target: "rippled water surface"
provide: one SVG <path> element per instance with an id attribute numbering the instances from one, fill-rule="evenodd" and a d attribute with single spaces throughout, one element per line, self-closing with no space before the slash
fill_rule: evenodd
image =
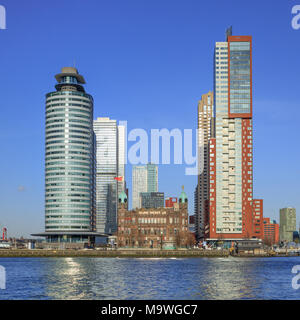
<path id="1" fill-rule="evenodd" d="M 292 279 L 295 275 L 291 271 L 293 266 L 300 264 L 300 257 L 280 258 L 229 258 L 194 258 L 172 259 L 158 258 L 150 259 L 100 258 L 0 258 L 0 264 L 6 268 L 7 279 L 5 290 L 0 290 L 0 299 L 139 299 L 300 299 L 300 290 L 294 290 L 291 285 Z"/>

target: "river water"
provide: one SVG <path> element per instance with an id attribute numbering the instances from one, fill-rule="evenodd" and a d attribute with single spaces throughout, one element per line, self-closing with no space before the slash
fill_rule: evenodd
<path id="1" fill-rule="evenodd" d="M 300 299 L 300 291 L 292 288 L 292 278 L 296 276 L 291 271 L 294 266 L 300 264 L 300 257 L 274 258 L 185 258 L 179 259 L 157 258 L 89 258 L 0 258 L 0 263 L 6 270 L 6 289 L 0 290 L 0 299 L 95 299 L 99 300 L 112 299 L 219 299 Z"/>

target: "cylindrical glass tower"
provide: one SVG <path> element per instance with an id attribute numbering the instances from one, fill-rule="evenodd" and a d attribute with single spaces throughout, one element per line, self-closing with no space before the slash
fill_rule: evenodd
<path id="1" fill-rule="evenodd" d="M 57 91 L 46 94 L 46 134 L 45 157 L 45 230 L 49 235 L 46 241 L 53 242 L 83 242 L 87 240 L 89 232 L 94 231 L 93 222 L 93 216 L 94 178 L 93 174 L 94 166 L 93 131 L 93 97 L 86 93 L 83 87 L 85 81 L 75 68 L 65 67 L 60 74 L 55 75 L 57 82 L 55 87 Z"/>

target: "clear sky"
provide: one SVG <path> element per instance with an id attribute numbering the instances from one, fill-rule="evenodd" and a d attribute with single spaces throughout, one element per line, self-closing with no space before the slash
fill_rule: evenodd
<path id="1" fill-rule="evenodd" d="M 257 1 L 223 0 L 50 0 L 0 0 L 7 10 L 7 30 L 0 30 L 0 199 L 0 225 L 8 226 L 8 236 L 27 236 L 31 233 L 44 231 L 44 158 L 45 94 L 54 90 L 55 81 L 54 76 L 64 66 L 76 66 L 87 82 L 86 91 L 94 96 L 95 104 L 95 117 L 108 116 L 114 119 L 128 121 L 128 129 L 141 128 L 148 130 L 152 128 L 197 128 L 197 102 L 203 94 L 213 89 L 213 55 L 214 41 L 225 41 L 225 29 L 233 24 L 233 35 L 253 35 L 254 179 L 254 197 L 264 198 L 264 215 L 279 220 L 279 207 L 294 206 L 300 214 L 299 148 L 300 86 L 300 32 L 291 28 L 292 6 L 300 2 L 283 0 L 261 0 Z M 185 166 L 173 165 L 161 165 L 159 169 L 159 189 L 169 196 L 179 196 L 183 184 L 190 200 L 190 213 L 193 213 L 193 195 L 197 177 L 185 176 Z M 131 166 L 127 167 L 127 181 L 131 188 Z"/>

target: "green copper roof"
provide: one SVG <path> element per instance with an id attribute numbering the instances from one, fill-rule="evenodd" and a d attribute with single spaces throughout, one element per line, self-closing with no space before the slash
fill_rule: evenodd
<path id="1" fill-rule="evenodd" d="M 180 200 L 182 200 L 178 202 L 184 203 L 187 202 L 188 199 L 186 194 L 184 190 L 184 187 L 182 187 L 182 191 L 180 196 L 179 199 Z"/>
<path id="2" fill-rule="evenodd" d="M 127 202 L 127 196 L 125 192 L 123 190 L 119 195 L 119 202 L 123 203 Z"/>

